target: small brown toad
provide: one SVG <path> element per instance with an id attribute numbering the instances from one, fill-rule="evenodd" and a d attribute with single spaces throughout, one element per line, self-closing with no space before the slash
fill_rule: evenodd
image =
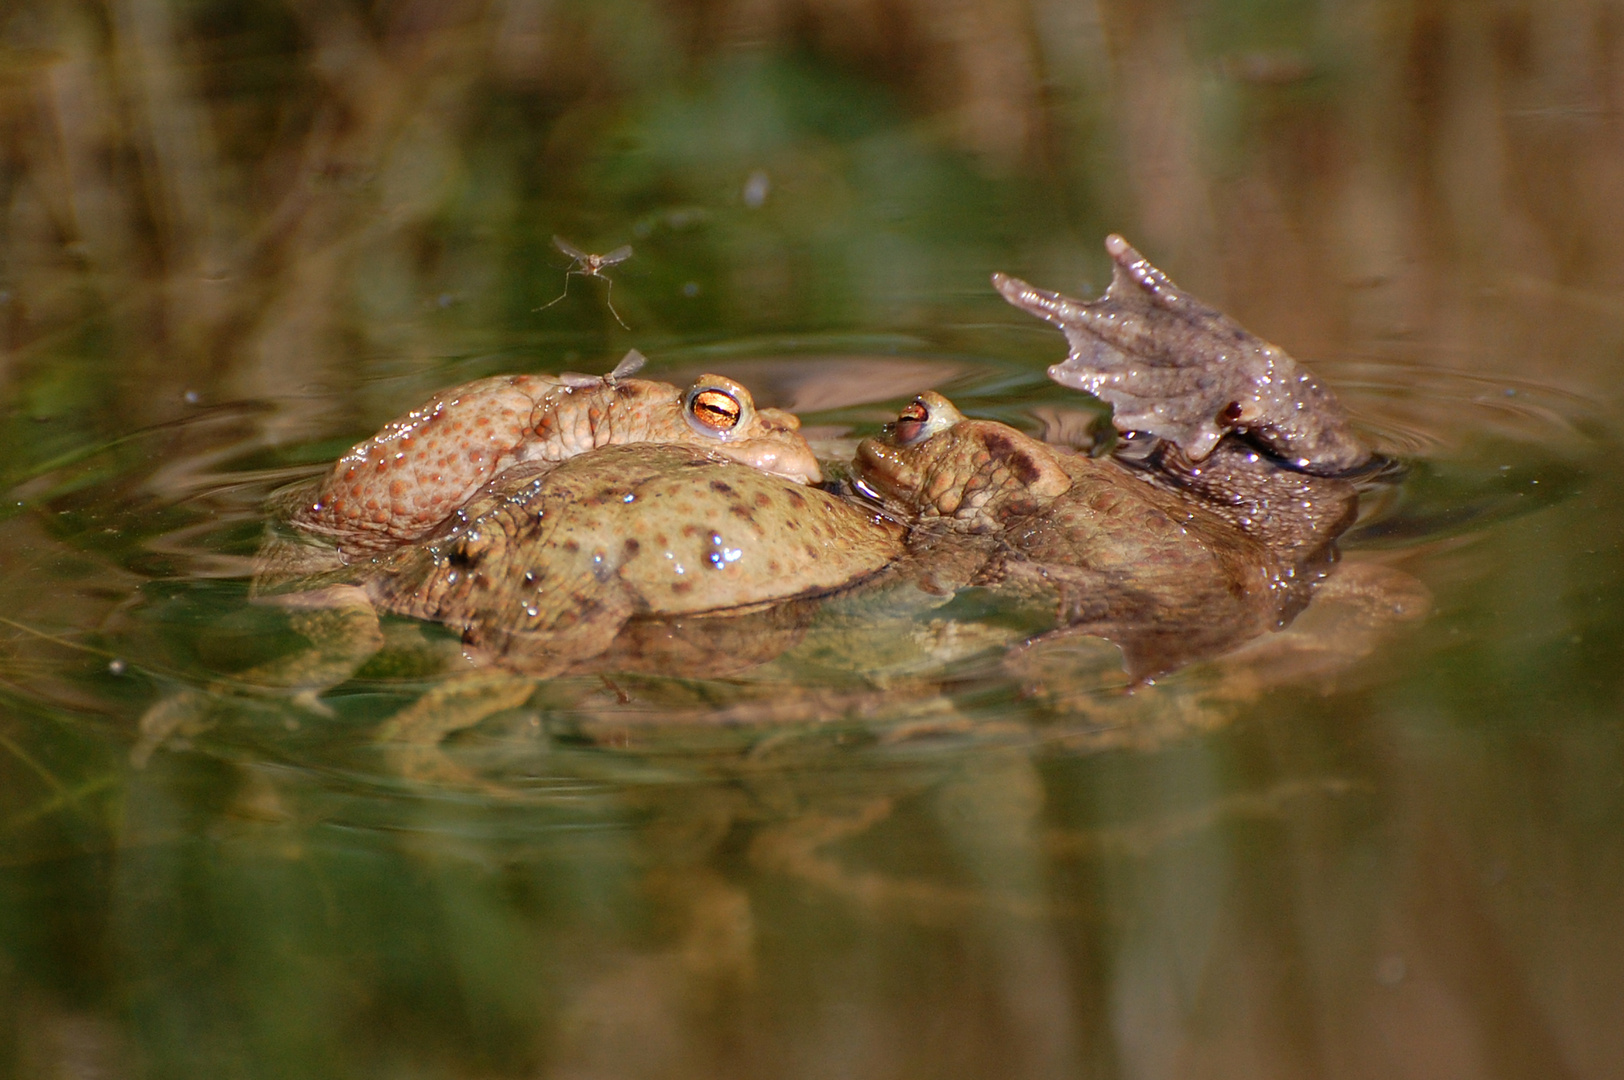
<path id="1" fill-rule="evenodd" d="M 1106 241 L 1117 270 L 1106 296 L 1087 304 L 998 275 L 993 283 L 1011 302 L 1062 327 L 1072 346 L 1071 356 L 1048 372 L 1061 383 L 1088 390 L 1112 405 L 1121 441 L 1113 455 L 1096 459 L 1047 445 L 1001 423 L 966 419 L 947 399 L 929 391 L 915 399 L 880 436 L 860 443 L 855 469 L 859 482 L 912 524 L 909 546 L 922 566 L 941 562 L 967 582 L 1054 591 L 1064 626 L 1117 641 L 1135 678 L 1145 678 L 1228 648 L 1286 623 L 1307 603 L 1312 585 L 1335 558 L 1334 539 L 1354 520 L 1358 494 L 1354 478 L 1379 464 L 1330 393 L 1284 353 L 1180 290 L 1118 236 Z"/>
<path id="2" fill-rule="evenodd" d="M 685 390 L 666 383 L 628 377 L 645 362 L 634 349 L 609 375 L 510 375 L 485 378 L 443 390 L 348 451 L 321 480 L 286 493 L 279 500 L 281 512 L 298 530 L 331 539 L 346 558 L 372 555 L 423 538 L 488 482 L 512 467 L 531 462 L 556 463 L 600 447 L 642 442 L 691 446 L 789 480 L 813 484 L 822 474 L 794 415 L 772 408 L 757 409 L 745 387 L 723 376 L 703 375 Z"/>

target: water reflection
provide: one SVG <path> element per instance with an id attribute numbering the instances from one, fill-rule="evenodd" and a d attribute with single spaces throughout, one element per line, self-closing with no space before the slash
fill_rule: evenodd
<path id="1" fill-rule="evenodd" d="M 0 16 L 0 366 L 5 499 L 0 505 L 0 941 L 0 1058 L 15 1075 L 430 1075 L 1608 1076 L 1620 1072 L 1617 856 L 1624 800 L 1617 666 L 1621 620 L 1615 370 L 1620 340 L 1620 35 L 1613 5 L 1247 5 L 830 3 L 299 5 L 19 3 Z M 430 686 L 443 637 L 402 622 L 384 661 L 324 699 L 330 715 L 247 694 L 132 766 L 138 719 L 153 702 L 246 669 L 294 645 L 286 614 L 245 602 L 262 498 L 445 384 L 508 370 L 600 370 L 635 343 L 670 377 L 717 369 L 807 416 L 833 454 L 923 387 L 943 389 L 970 412 L 1084 441 L 1099 414 L 1040 377 L 1059 339 L 1006 313 L 985 282 L 995 268 L 1064 287 L 1105 281 L 1098 237 L 1122 230 L 1180 281 L 1310 362 L 1411 472 L 1347 537 L 1347 593 L 1245 651 L 1126 696 L 1115 655 L 1099 642 L 1001 660 L 1013 630 L 986 612 L 959 679 L 944 688 L 897 658 L 884 680 L 857 673 L 837 617 L 799 645 L 801 695 L 775 694 L 783 665 L 752 678 L 571 680 L 450 740 L 446 754 L 478 783 L 445 785 L 401 775 L 375 734 Z M 637 247 L 614 272 L 623 330 L 589 292 L 541 313 L 563 268 L 554 232 L 599 251 Z"/>
<path id="2" fill-rule="evenodd" d="M 1355 532 L 1335 585 L 1286 632 L 1127 696 L 1116 652 L 1100 641 L 965 669 L 948 695 L 907 674 L 840 687 L 848 624 L 807 649 L 814 691 L 785 696 L 782 668 L 739 681 L 569 679 L 453 740 L 446 753 L 476 785 L 410 778 L 375 738 L 381 722 L 431 685 L 422 668 L 374 669 L 327 699 L 328 717 L 270 698 L 227 709 L 130 769 L 130 723 L 153 694 L 232 671 L 285 641 L 285 614 L 245 606 L 238 573 L 258 538 L 257 501 L 287 470 L 252 468 L 257 437 L 220 414 L 135 439 L 178 439 L 186 453 L 151 455 L 148 474 L 78 462 L 47 474 L 43 507 L 11 518 L 6 552 L 44 568 L 7 577 L 16 611 L 48 611 L 30 588 L 61 596 L 68 565 L 81 598 L 52 624 L 11 621 L 7 675 L 20 727 L 8 739 L 7 894 L 19 956 L 10 993 L 28 1024 L 15 1060 L 39 1071 L 73 1062 L 159 1061 L 181 1073 L 272 1055 L 312 1074 L 396 1062 L 453 1074 L 472 1064 L 503 1075 L 703 1075 L 913 1068 L 1049 1074 L 1187 1072 L 1197 1058 L 1222 1072 L 1302 1072 L 1331 1057 L 1377 1071 L 1415 1060 L 1473 1061 L 1499 1048 L 1545 1066 L 1567 1056 L 1517 969 L 1554 903 L 1573 932 L 1606 926 L 1604 894 L 1571 879 L 1606 833 L 1569 829 L 1613 803 L 1590 723 L 1567 732 L 1580 758 L 1542 768 L 1579 805 L 1550 804 L 1516 752 L 1462 760 L 1482 739 L 1453 712 L 1420 711 L 1428 695 L 1472 701 L 1472 665 L 1509 647 L 1484 618 L 1513 618 L 1531 634 L 1561 633 L 1563 594 L 1472 600 L 1507 549 L 1588 514 L 1581 492 L 1617 490 L 1617 477 L 1575 433 L 1595 427 L 1569 398 L 1517 383 L 1531 405 L 1509 415 L 1484 381 L 1419 378 L 1405 367 L 1366 366 L 1350 397 L 1362 413 L 1392 398 L 1454 421 L 1424 431 L 1439 457 Z M 1537 711 L 1512 707 L 1497 739 L 1539 746 Z M 994 372 L 961 387 L 997 407 L 1005 378 Z M 158 481 L 182 494 L 164 515 L 141 513 Z M 105 547 L 100 519 L 146 530 Z M 1370 1050 L 1373 1027 L 1402 1050 Z"/>

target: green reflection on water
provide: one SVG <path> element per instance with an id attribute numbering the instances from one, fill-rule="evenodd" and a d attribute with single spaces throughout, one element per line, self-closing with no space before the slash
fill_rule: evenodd
<path id="1" fill-rule="evenodd" d="M 6 126 L 0 336 L 5 351 L 0 583 L 0 1056 L 9 1075 L 1079 1076 L 1384 1074 L 1605 1075 L 1615 1073 L 1621 818 L 1619 474 L 1611 382 L 1620 346 L 1616 204 L 1598 178 L 1617 165 L 1608 81 L 1571 82 L 1609 49 L 1588 5 L 1476 16 L 1276 3 L 1148 13 L 1128 5 L 810 5 L 754 25 L 707 6 L 509 4 L 503 11 L 140 3 L 111 18 L 64 4 L 26 6 L 4 23 L 0 116 Z M 247 668 L 297 645 L 284 613 L 245 602 L 263 494 L 445 383 L 503 370 L 602 369 L 634 343 L 667 372 L 733 364 L 786 401 L 836 380 L 896 374 L 894 393 L 807 409 L 807 422 L 864 433 L 887 417 L 919 361 L 969 410 L 1038 430 L 1046 409 L 1089 409 L 1041 377 L 1059 338 L 1004 311 L 984 284 L 997 268 L 1070 290 L 1104 283 L 1098 236 L 1119 227 L 1182 281 L 1314 361 L 1413 469 L 1349 538 L 1349 562 L 1400 566 L 1432 591 L 1430 617 L 1360 637 L 1351 623 L 1285 652 L 1192 668 L 1125 698 L 1108 648 L 1077 645 L 1045 679 L 999 668 L 1004 641 L 1032 617 L 962 596 L 934 615 L 976 632 L 944 681 L 941 661 L 859 638 L 868 609 L 832 610 L 788 656 L 738 679 L 561 680 L 450 744 L 483 787 L 402 778 L 372 735 L 434 681 L 441 635 L 396 623 L 394 646 L 312 712 L 274 696 L 238 695 L 134 768 L 137 719 L 155 699 Z M 594 250 L 638 249 L 614 274 L 622 332 L 593 281 L 544 313 L 563 276 L 552 233 Z"/>

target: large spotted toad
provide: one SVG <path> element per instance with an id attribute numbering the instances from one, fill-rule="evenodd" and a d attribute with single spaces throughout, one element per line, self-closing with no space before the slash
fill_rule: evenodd
<path id="1" fill-rule="evenodd" d="M 367 575 L 365 588 L 382 609 L 452 626 L 484 657 L 533 674 L 551 674 L 604 651 L 632 617 L 734 615 L 782 602 L 827 594 L 873 575 L 900 554 L 902 527 L 867 507 L 686 446 L 641 444 L 605 448 L 552 467 L 520 466 L 509 470 L 461 509 L 445 532 L 383 558 Z"/>

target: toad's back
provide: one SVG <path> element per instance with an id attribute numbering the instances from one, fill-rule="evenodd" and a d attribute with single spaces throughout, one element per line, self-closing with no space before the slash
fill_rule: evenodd
<path id="1" fill-rule="evenodd" d="M 608 448 L 541 470 L 514 469 L 462 510 L 443 536 L 397 552 L 383 563 L 371 589 L 384 609 L 479 632 L 556 634 L 599 626 L 611 633 L 630 616 L 731 613 L 786 599 L 826 593 L 873 574 L 897 557 L 901 529 L 829 494 L 685 447 L 646 445 Z"/>

